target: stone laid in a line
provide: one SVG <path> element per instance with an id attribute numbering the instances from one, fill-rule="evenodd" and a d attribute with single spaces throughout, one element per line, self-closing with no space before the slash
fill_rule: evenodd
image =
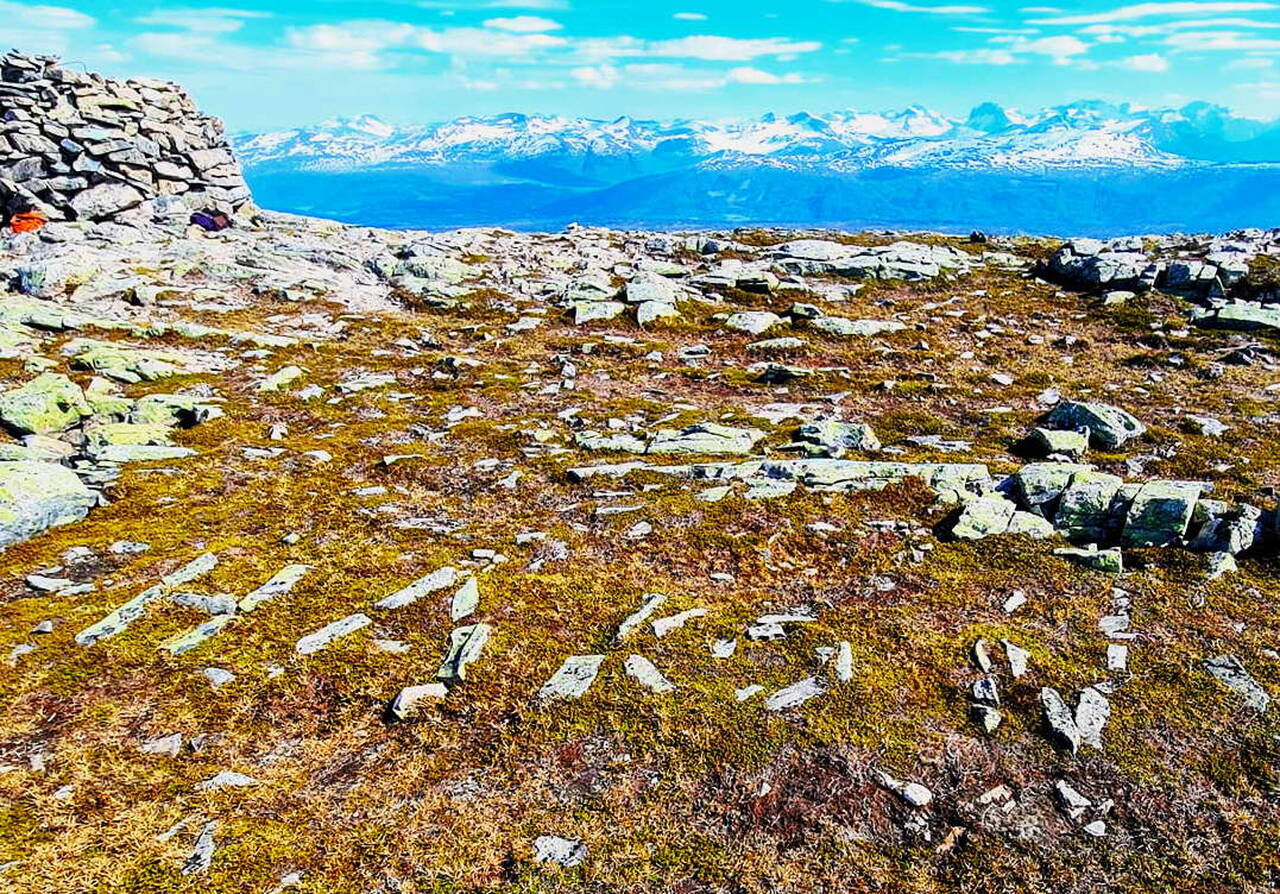
<path id="1" fill-rule="evenodd" d="M 492 633 L 492 628 L 489 624 L 477 623 L 456 628 L 451 632 L 449 650 L 437 673 L 437 679 L 450 684 L 465 681 L 468 666 L 479 658 Z"/>
<path id="2" fill-rule="evenodd" d="M 175 588 L 183 585 L 211 571 L 217 564 L 217 556 L 211 553 L 205 553 L 173 572 L 161 578 L 161 583 L 148 588 L 114 610 L 99 621 L 78 633 L 75 638 L 78 644 L 90 645 L 120 633 L 145 613 L 148 607 Z"/>
<path id="3" fill-rule="evenodd" d="M 614 638 L 615 643 L 620 643 L 629 637 L 631 633 L 639 627 L 647 620 L 668 600 L 664 594 L 652 593 L 644 595 L 641 607 L 626 618 L 619 626 Z"/>
<path id="4" fill-rule="evenodd" d="M 296 585 L 311 570 L 311 566 L 303 564 L 291 564 L 284 567 L 263 584 L 242 598 L 238 604 L 239 611 L 247 613 L 255 610 L 263 604 L 290 593 Z"/>
<path id="5" fill-rule="evenodd" d="M 776 691 L 766 698 L 764 705 L 766 709 L 772 712 L 777 712 L 797 707 L 814 698 L 824 694 L 827 690 L 822 681 L 816 677 L 809 677 Z"/>
<path id="6" fill-rule="evenodd" d="M 454 567 L 446 566 L 419 579 L 374 604 L 377 609 L 397 609 L 413 603 L 427 595 L 452 586 L 458 581 L 458 572 Z"/>
<path id="7" fill-rule="evenodd" d="M 474 613 L 479 605 L 480 596 L 477 578 L 473 576 L 467 579 L 453 596 L 451 602 L 451 620 L 455 622 L 464 619 Z"/>
<path id="8" fill-rule="evenodd" d="M 337 639 L 347 636 L 367 626 L 372 623 L 372 618 L 362 613 L 354 613 L 331 623 L 317 631 L 301 638 L 297 643 L 295 648 L 298 655 L 308 655 L 313 654 L 325 648 Z"/>

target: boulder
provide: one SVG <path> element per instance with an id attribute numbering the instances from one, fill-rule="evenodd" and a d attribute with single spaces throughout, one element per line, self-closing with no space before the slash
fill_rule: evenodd
<path id="1" fill-rule="evenodd" d="M 121 183 L 103 183 L 76 194 L 70 201 L 69 205 L 78 218 L 95 221 L 109 218 L 141 204 L 145 197 L 142 192 L 132 186 Z"/>
<path id="2" fill-rule="evenodd" d="M 1142 547 L 1163 546 L 1181 542 L 1186 534 L 1203 485 L 1197 483 L 1154 480 L 1142 485 L 1129 508 L 1122 534 L 1122 545 L 1130 547 Z"/>
<path id="3" fill-rule="evenodd" d="M 54 373 L 44 373 L 20 387 L 0 394 L 0 423 L 16 434 L 22 435 L 60 432 L 70 427 L 92 412 L 81 388 L 65 376 Z"/>
<path id="4" fill-rule="evenodd" d="M 48 528 L 83 520 L 96 501 L 96 497 L 70 469 L 52 463 L 21 461 L 17 462 L 0 462 L 0 549 L 28 538 Z"/>
<path id="5" fill-rule="evenodd" d="M 836 316 L 824 316 L 810 321 L 810 326 L 824 333 L 842 337 L 868 337 L 905 330 L 905 324 L 894 321 L 872 320 L 853 320 Z"/>
<path id="6" fill-rule="evenodd" d="M 1067 401 L 1060 404 L 1046 417 L 1045 422 L 1049 428 L 1079 431 L 1088 430 L 1090 443 L 1096 448 L 1104 450 L 1116 450 L 1132 439 L 1145 433 L 1147 427 L 1125 410 L 1104 403 Z"/>
<path id="7" fill-rule="evenodd" d="M 1096 542 L 1108 540 L 1112 533 L 1114 513 L 1113 506 L 1123 484 L 1119 477 L 1090 470 L 1081 470 L 1073 474 L 1067 487 L 1063 490 L 1054 518 L 1055 527 L 1071 540 Z"/>

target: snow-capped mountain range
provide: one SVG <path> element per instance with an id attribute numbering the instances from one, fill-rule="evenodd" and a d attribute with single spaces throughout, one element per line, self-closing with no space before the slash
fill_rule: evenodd
<path id="1" fill-rule="evenodd" d="M 320 212 L 317 203 L 337 204 L 328 212 L 370 223 L 423 227 L 478 223 L 541 226 L 576 218 L 654 226 L 758 220 L 807 224 L 960 224 L 965 202 L 943 214 L 919 206 L 905 219 L 890 194 L 877 198 L 885 182 L 909 175 L 939 182 L 953 193 L 938 200 L 952 206 L 978 183 L 1000 192 L 999 182 L 1150 179 L 1151 189 L 1192 180 L 1197 194 L 1216 182 L 1245 201 L 1236 216 L 1242 224 L 1276 199 L 1251 195 L 1254 185 L 1272 187 L 1280 157 L 1280 123 L 1241 118 L 1223 108 L 1198 102 L 1179 109 L 1138 109 L 1092 101 L 1022 113 L 990 103 L 976 107 L 965 119 L 949 118 L 917 106 L 894 112 L 843 111 L 726 121 L 594 119 L 509 114 L 408 127 L 394 127 L 372 116 L 327 121 L 315 127 L 235 137 L 236 147 L 256 190 L 280 207 Z M 994 229 L 1034 229 L 1046 206 L 1025 220 L 1014 203 L 1003 226 L 981 207 L 974 223 Z M 1129 183 L 1126 201 L 1143 198 Z M 467 203 L 453 208 L 444 199 Z"/>

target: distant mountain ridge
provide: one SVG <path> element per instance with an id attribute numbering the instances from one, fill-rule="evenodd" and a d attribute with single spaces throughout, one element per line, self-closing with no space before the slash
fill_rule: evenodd
<path id="1" fill-rule="evenodd" d="M 746 221 L 808 225 L 943 226 L 959 217 L 993 230 L 1055 229 L 1124 231 L 1181 228 L 1195 217 L 1164 206 L 1173 187 L 1217 215 L 1197 230 L 1277 222 L 1277 199 L 1254 190 L 1276 188 L 1280 159 L 1280 122 L 1242 118 L 1219 106 L 1196 102 L 1177 109 L 1140 109 L 1088 100 L 1026 114 L 990 102 L 976 107 L 965 119 L 949 118 L 919 106 L 883 113 L 844 111 L 724 121 L 561 118 L 515 113 L 408 127 L 394 127 L 373 116 L 331 120 L 315 127 L 235 137 L 236 149 L 260 198 L 280 207 L 387 226 L 446 227 L 474 223 L 548 228 L 581 217 L 598 224 L 647 226 L 712 225 Z M 926 193 L 906 215 L 884 191 L 869 186 L 911 175 L 949 191 L 935 214 Z M 1029 207 L 1017 200 L 984 207 L 982 190 L 999 193 L 1009 183 L 1063 192 L 1060 216 L 1038 195 Z M 1145 181 L 1151 205 L 1122 219 L 1107 220 L 1107 198 L 1143 203 Z M 1084 208 L 1069 194 L 1084 178 L 1099 205 Z"/>

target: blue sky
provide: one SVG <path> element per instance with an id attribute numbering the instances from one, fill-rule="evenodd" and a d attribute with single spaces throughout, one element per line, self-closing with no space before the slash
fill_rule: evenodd
<path id="1" fill-rule="evenodd" d="M 878 110 L 918 104 L 952 115 L 988 99 L 1027 110 L 1087 97 L 1152 106 L 1207 99 L 1254 117 L 1280 118 L 1280 2 L 1121 2 L 1094 0 L 1067 5 L 979 0 L 316 0 L 222 0 L 218 4 L 81 0 L 43 3 L 0 0 L 0 44 L 61 54 L 68 63 L 118 76 L 147 75 L 180 80 L 234 130 L 278 128 L 368 112 L 397 123 L 425 122 L 462 115 L 516 111 L 574 115 L 714 118 L 850 108 Z"/>

